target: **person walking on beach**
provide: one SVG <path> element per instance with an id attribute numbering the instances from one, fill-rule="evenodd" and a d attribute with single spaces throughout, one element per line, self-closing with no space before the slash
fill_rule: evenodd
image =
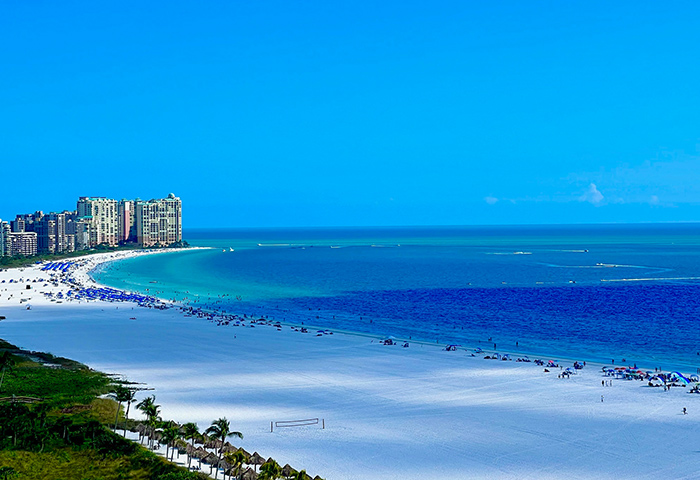
<path id="1" fill-rule="evenodd" d="M 686 407 L 683 407 L 683 411 L 682 409 L 684 415 L 687 415 L 687 412 Z"/>
<path id="2" fill-rule="evenodd" d="M 604 397 L 605 396 L 601 395 L 601 403 L 605 402 L 604 401 Z"/>

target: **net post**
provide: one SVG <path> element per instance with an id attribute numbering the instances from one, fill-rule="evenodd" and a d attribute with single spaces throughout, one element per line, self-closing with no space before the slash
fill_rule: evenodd
<path id="1" fill-rule="evenodd" d="M 273 433 L 273 423 L 271 420 L 270 424 L 271 428 L 271 433 Z"/>
<path id="2" fill-rule="evenodd" d="M 325 419 L 322 419 L 322 429 L 325 429 Z"/>

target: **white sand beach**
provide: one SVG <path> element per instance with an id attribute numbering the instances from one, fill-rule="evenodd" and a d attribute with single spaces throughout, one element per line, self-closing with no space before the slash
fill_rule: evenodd
<path id="1" fill-rule="evenodd" d="M 462 350 L 447 352 L 442 347 L 412 343 L 409 348 L 379 345 L 378 339 L 360 335 L 300 333 L 289 328 L 219 326 L 207 320 L 183 315 L 178 308 L 159 310 L 127 303 L 52 301 L 40 292 L 68 292 L 67 284 L 33 281 L 49 275 L 37 266 L 0 272 L 0 331 L 0 337 L 25 348 L 72 358 L 109 373 L 117 373 L 153 388 L 164 418 L 197 422 L 202 430 L 218 417 L 226 416 L 234 429 L 243 432 L 245 438 L 231 443 L 331 480 L 358 479 L 563 479 L 700 478 L 700 395 L 688 394 L 688 388 L 651 388 L 641 381 L 613 380 L 613 387 L 602 386 L 601 365 L 588 365 L 570 378 L 558 378 L 559 368 L 547 373 L 537 364 L 485 359 Z M 90 282 L 86 273 L 100 262 L 115 260 L 134 253 L 107 254 L 89 256 L 71 277 L 84 284 Z M 270 421 L 323 418 L 325 429 L 318 425 L 270 430 Z"/>

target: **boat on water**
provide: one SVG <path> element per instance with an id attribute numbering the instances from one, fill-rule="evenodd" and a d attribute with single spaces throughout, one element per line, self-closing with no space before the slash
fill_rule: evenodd
<path id="1" fill-rule="evenodd" d="M 234 249 L 233 248 L 229 248 L 229 252 L 234 252 Z"/>

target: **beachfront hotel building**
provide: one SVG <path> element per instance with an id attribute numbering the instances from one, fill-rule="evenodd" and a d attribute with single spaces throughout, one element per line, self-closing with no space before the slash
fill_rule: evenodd
<path id="1" fill-rule="evenodd" d="M 0 256 L 8 255 L 6 246 L 7 238 L 11 230 L 10 224 L 7 222 L 3 222 L 0 218 Z"/>
<path id="2" fill-rule="evenodd" d="M 119 241 L 120 242 L 132 242 L 136 241 L 136 227 L 135 204 L 135 200 L 130 200 L 122 199 L 118 204 Z"/>
<path id="3" fill-rule="evenodd" d="M 89 246 L 92 247 L 104 244 L 110 246 L 117 246 L 119 242 L 118 203 L 116 200 L 103 197 L 80 197 L 77 204 L 77 217 L 87 223 L 89 236 Z"/>
<path id="4" fill-rule="evenodd" d="M 33 256 L 37 254 L 37 234 L 34 232 L 10 232 L 5 239 L 5 250 L 8 256 L 15 256 L 19 255 L 26 256 Z"/>
<path id="5" fill-rule="evenodd" d="M 0 256 L 48 254 L 58 254 L 93 248 L 100 245 L 115 246 L 125 243 L 136 243 L 145 248 L 157 246 L 166 247 L 182 241 L 182 201 L 171 193 L 167 198 L 144 201 L 138 200 L 116 200 L 103 197 L 80 197 L 75 211 L 52 212 L 45 215 L 41 210 L 31 214 L 20 214 L 10 222 L 0 222 Z"/>
<path id="6" fill-rule="evenodd" d="M 135 218 L 137 242 L 141 247 L 166 246 L 182 241 L 182 201 L 172 193 L 167 198 L 145 201 L 135 200 Z"/>

